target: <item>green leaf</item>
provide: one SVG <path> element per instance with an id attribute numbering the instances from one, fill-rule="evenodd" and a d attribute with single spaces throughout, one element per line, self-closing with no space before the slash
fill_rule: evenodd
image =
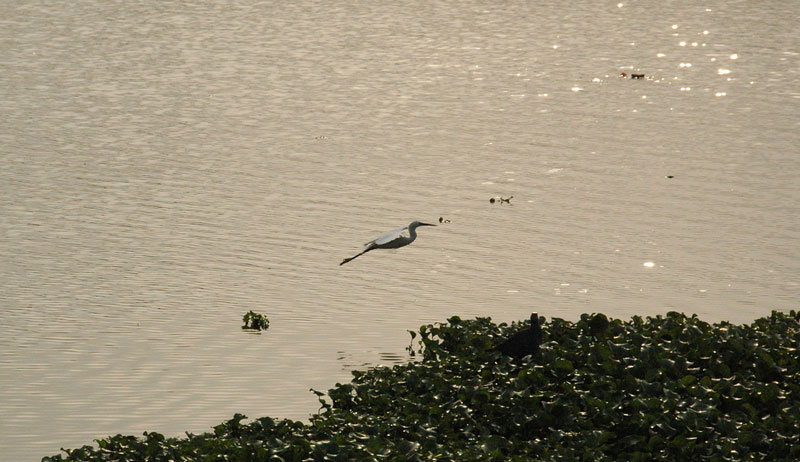
<path id="1" fill-rule="evenodd" d="M 692 384 L 697 380 L 695 376 L 691 375 L 686 375 L 679 380 L 679 384 L 684 387 L 686 387 Z"/>

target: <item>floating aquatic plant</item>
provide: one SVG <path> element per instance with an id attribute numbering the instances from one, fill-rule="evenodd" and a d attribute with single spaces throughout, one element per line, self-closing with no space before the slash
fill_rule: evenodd
<path id="1" fill-rule="evenodd" d="M 118 435 L 97 441 L 98 445 L 66 450 L 66 456 L 45 457 L 42 461 L 181 460 L 352 460 L 557 461 L 684 461 L 691 460 L 740 461 L 800 461 L 800 362 L 800 313 L 787 313 L 775 312 L 748 325 L 712 324 L 678 313 L 623 321 L 598 314 L 581 316 L 577 323 L 555 318 L 543 325 L 543 343 L 536 354 L 517 359 L 500 354 L 494 347 L 517 331 L 527 327 L 528 322 L 495 325 L 488 317 L 466 321 L 454 316 L 444 323 L 425 325 L 412 334 L 412 349 L 420 360 L 405 364 L 354 372 L 351 383 L 337 385 L 326 393 L 315 391 L 322 407 L 307 423 L 262 418 L 247 422 L 241 414 L 201 435 L 187 434 L 186 438 L 167 438 L 154 432 L 140 437 Z"/>
<path id="2" fill-rule="evenodd" d="M 255 312 L 251 310 L 243 316 L 243 324 L 242 329 L 256 330 L 258 331 L 262 330 L 266 330 L 269 326 L 269 321 L 267 317 L 261 314 Z"/>

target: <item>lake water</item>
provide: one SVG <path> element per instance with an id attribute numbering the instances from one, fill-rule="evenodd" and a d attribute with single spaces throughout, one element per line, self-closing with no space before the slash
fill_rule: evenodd
<path id="1" fill-rule="evenodd" d="M 794 1 L 539 2 L 419 1 L 393 2 L 108 2 L 50 2 L 38 0 L 0 4 L 0 453 L 0 461 L 30 461 L 116 433 L 205 431 L 236 413 L 304 419 L 319 407 L 310 387 L 323 391 L 349 378 L 352 369 L 407 361 L 408 330 L 453 316 L 490 316 L 499 322 L 526 319 L 531 311 L 572 320 L 589 311 L 621 318 L 683 310 L 711 321 L 749 322 L 774 310 L 797 309 L 800 297 L 799 228 L 800 38 Z M 417 219 L 438 223 L 440 217 L 451 222 L 420 230 L 416 243 L 401 250 L 370 252 L 343 267 L 339 262 L 385 231 Z M 259 336 L 240 330 L 242 315 L 251 309 L 269 316 L 271 327 Z M 619 78 L 620 73 L 645 73 L 645 79 Z M 514 196 L 508 205 L 488 199 Z"/>

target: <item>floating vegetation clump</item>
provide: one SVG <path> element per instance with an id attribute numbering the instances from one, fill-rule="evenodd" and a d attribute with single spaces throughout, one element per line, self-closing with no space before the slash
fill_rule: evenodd
<path id="1" fill-rule="evenodd" d="M 242 329 L 256 330 L 259 331 L 268 329 L 269 325 L 269 321 L 267 317 L 261 314 L 250 311 L 243 316 L 243 324 Z"/>
<path id="2" fill-rule="evenodd" d="M 618 461 L 800 461 L 800 384 L 798 352 L 800 345 L 800 313 L 786 313 L 776 312 L 749 325 L 711 324 L 674 312 L 644 319 L 637 316 L 626 322 L 601 315 L 583 315 L 577 323 L 556 318 L 543 325 L 544 342 L 536 354 L 517 359 L 499 354 L 493 347 L 528 323 L 494 324 L 488 317 L 465 321 L 453 316 L 448 322 L 423 326 L 413 334 L 410 349 L 421 359 L 407 364 L 353 372 L 353 380 L 318 395 L 321 407 L 308 423 L 262 418 L 246 423 L 240 414 L 214 428 L 214 432 L 169 439 L 157 433 L 145 433 L 143 438 L 119 435 L 98 441 L 98 447 L 85 446 L 42 461 L 181 460 L 305 460 Z"/>

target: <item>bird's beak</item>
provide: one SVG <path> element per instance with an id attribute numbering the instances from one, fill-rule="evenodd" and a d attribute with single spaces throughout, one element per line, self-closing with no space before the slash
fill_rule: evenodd
<path id="1" fill-rule="evenodd" d="M 434 224 L 424 223 L 420 222 L 419 225 L 420 226 L 437 226 Z"/>

